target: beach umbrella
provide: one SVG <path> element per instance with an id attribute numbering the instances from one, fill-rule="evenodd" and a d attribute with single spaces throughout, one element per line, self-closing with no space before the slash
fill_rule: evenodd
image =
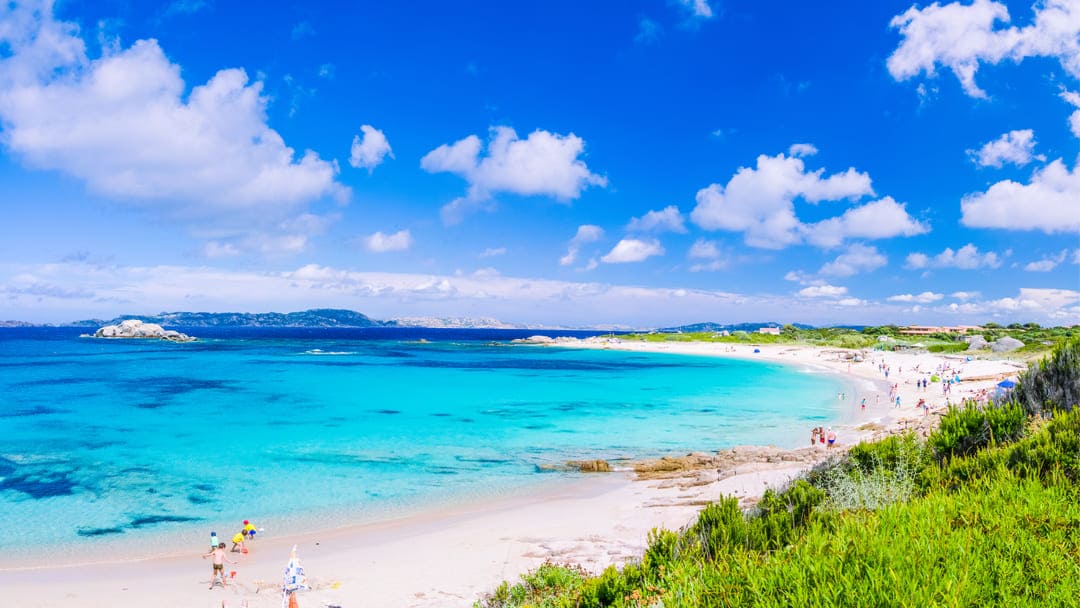
<path id="1" fill-rule="evenodd" d="M 997 386 L 1007 389 L 1015 387 L 1018 384 L 1014 381 L 1006 379 L 998 383 Z"/>
<path id="2" fill-rule="evenodd" d="M 306 582 L 306 578 L 304 570 L 297 555 L 297 547 L 295 544 L 291 551 L 290 558 L 284 572 L 282 604 L 283 608 L 287 605 L 290 597 L 299 590 L 305 590 L 309 588 Z"/>

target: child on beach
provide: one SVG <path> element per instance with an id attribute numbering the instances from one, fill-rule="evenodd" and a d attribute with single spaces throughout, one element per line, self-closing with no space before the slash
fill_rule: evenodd
<path id="1" fill-rule="evenodd" d="M 223 588 L 227 586 L 227 579 L 224 570 L 224 563 L 228 562 L 235 565 L 239 563 L 228 559 L 225 550 L 226 544 L 222 541 L 217 547 L 208 553 L 203 555 L 203 559 L 213 556 L 212 575 L 208 589 L 213 589 L 217 578 L 219 574 Z"/>
<path id="2" fill-rule="evenodd" d="M 243 553 L 247 552 L 245 541 L 246 537 L 243 532 L 238 532 L 232 537 L 233 546 L 231 549 L 232 552 L 236 552 L 238 551 Z"/>

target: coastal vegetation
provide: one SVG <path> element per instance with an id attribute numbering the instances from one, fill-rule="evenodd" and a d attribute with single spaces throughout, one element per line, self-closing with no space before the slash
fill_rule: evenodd
<path id="1" fill-rule="evenodd" d="M 919 335 L 902 334 L 904 328 L 895 325 L 873 326 L 860 328 L 840 327 L 816 328 L 789 324 L 782 327 L 778 335 L 753 332 L 745 330 L 725 331 L 682 331 L 678 330 L 620 335 L 619 339 L 650 342 L 709 342 L 739 344 L 784 344 L 856 349 L 924 348 L 930 352 L 943 353 L 956 353 L 969 350 L 963 334 L 942 332 Z M 1014 338 L 1025 345 L 1013 353 L 1034 358 L 1049 352 L 1056 346 L 1073 337 L 1080 336 L 1080 327 L 1042 327 L 1035 323 L 1002 325 L 987 323 L 977 333 L 990 343 L 1003 338 Z M 971 352 L 986 354 L 986 350 Z"/>
<path id="2" fill-rule="evenodd" d="M 545 564 L 513 584 L 505 583 L 476 605 L 482 608 L 542 607 L 807 606 L 913 606 L 918 605 L 1073 606 L 1080 595 L 1080 384 L 1080 338 L 1074 337 L 1058 345 L 1049 357 L 1030 366 L 1008 397 L 981 408 L 970 403 L 950 409 L 926 442 L 910 434 L 857 445 L 844 456 L 824 463 L 781 491 L 767 491 L 752 512 L 744 513 L 735 497 L 724 497 L 703 509 L 696 521 L 681 531 L 655 530 L 641 560 L 591 576 L 576 566 Z"/>

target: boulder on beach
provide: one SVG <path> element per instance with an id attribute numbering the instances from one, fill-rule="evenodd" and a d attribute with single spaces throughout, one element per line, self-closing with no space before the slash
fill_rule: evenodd
<path id="1" fill-rule="evenodd" d="M 166 330 L 158 324 L 146 323 L 136 319 L 127 319 L 116 325 L 107 325 L 94 332 L 93 337 L 100 338 L 141 339 L 158 339 L 179 342 L 188 342 L 197 340 L 195 338 L 174 330 Z"/>
<path id="2" fill-rule="evenodd" d="M 990 347 L 993 352 L 1010 352 L 1019 349 L 1025 345 L 1021 340 L 1006 336 L 1001 338 L 990 344 Z"/>
<path id="3" fill-rule="evenodd" d="M 975 336 L 965 337 L 964 341 L 968 343 L 968 350 L 980 350 L 988 348 L 989 344 L 982 335 L 973 335 Z"/>

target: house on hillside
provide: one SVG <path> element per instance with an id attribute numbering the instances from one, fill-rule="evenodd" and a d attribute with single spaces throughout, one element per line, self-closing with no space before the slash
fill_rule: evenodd
<path id="1" fill-rule="evenodd" d="M 759 334 L 775 335 L 779 336 L 781 332 L 781 327 L 761 327 L 758 331 Z"/>

